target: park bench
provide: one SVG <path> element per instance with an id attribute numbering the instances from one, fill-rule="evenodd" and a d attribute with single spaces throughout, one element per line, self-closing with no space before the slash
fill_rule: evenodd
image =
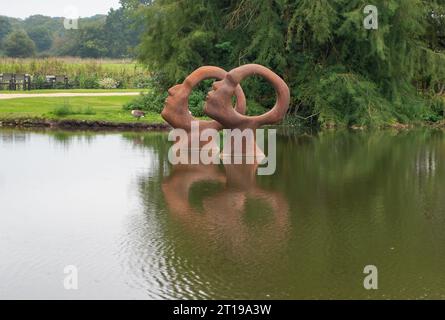
<path id="1" fill-rule="evenodd" d="M 3 87 L 6 87 L 6 90 L 13 90 L 14 76 L 13 74 L 9 73 L 5 73 L 0 75 L 0 88 L 3 89 Z"/>
<path id="2" fill-rule="evenodd" d="M 30 90 L 31 88 L 31 78 L 29 75 L 25 74 L 19 74 L 5 73 L 1 75 L 0 76 L 0 89 L 6 88 L 6 90 L 16 90 L 21 86 L 23 90 Z"/>
<path id="3" fill-rule="evenodd" d="M 23 90 L 31 90 L 31 78 L 29 75 L 25 74 L 16 74 L 14 78 L 14 90 L 17 90 L 21 85 L 22 89 Z"/>
<path id="4" fill-rule="evenodd" d="M 64 89 L 68 88 L 68 77 L 67 77 L 64 75 L 58 75 L 54 76 L 46 76 L 47 81 L 49 81 L 54 89 L 56 86 L 57 85 L 63 84 Z"/>

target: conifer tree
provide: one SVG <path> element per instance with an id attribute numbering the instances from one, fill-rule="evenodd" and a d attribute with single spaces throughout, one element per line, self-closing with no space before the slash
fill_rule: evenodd
<path id="1" fill-rule="evenodd" d="M 300 118 L 315 120 L 322 125 L 378 125 L 419 120 L 437 120 L 443 116 L 443 100 L 436 95 L 445 92 L 445 2 L 432 0 L 376 0 L 372 2 L 378 8 L 378 30 L 367 30 L 363 24 L 366 14 L 362 11 L 369 1 L 363 0 L 189 0 L 156 0 L 146 8 L 146 29 L 140 49 L 140 58 L 147 63 L 153 72 L 159 75 L 164 89 L 177 82 L 194 69 L 205 64 L 219 65 L 229 69 L 245 63 L 260 63 L 274 70 L 289 83 L 292 94 L 292 107 L 290 112 Z M 273 92 L 261 81 L 254 79 L 244 83 L 249 95 L 269 106 L 273 103 Z"/>

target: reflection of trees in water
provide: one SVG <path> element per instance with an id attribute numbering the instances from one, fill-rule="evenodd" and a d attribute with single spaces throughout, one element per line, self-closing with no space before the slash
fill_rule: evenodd
<path id="1" fill-rule="evenodd" d="M 150 150 L 158 159 L 156 163 L 158 167 L 158 174 L 163 176 L 168 167 L 168 152 L 170 145 L 168 141 L 168 135 L 164 132 L 151 132 L 147 133 L 131 132 L 121 134 L 124 140 L 131 142 L 132 148 L 138 148 L 142 150 Z"/>
<path id="2" fill-rule="evenodd" d="M 431 131 L 428 141 L 427 141 L 418 148 L 413 165 L 413 171 L 415 171 L 415 181 L 416 192 L 418 195 L 419 203 L 424 214 L 428 219 L 432 219 L 436 216 L 435 212 L 441 211 L 436 208 L 445 208 L 445 200 L 443 196 L 444 192 L 443 187 L 444 187 L 445 169 L 445 134 L 441 131 Z"/>
<path id="3" fill-rule="evenodd" d="M 48 137 L 54 142 L 58 145 L 65 147 L 69 147 L 73 142 L 77 141 L 86 143 L 90 144 L 101 134 L 93 131 L 74 131 L 54 130 L 50 129 L 46 130 L 45 129 L 39 130 L 10 129 L 2 129 L 0 132 L 0 141 L 7 143 L 20 143 L 27 142 L 31 135 L 43 136 Z"/>
<path id="4" fill-rule="evenodd" d="M 23 143 L 27 141 L 29 139 L 30 133 L 28 132 L 13 130 L 7 129 L 3 129 L 1 130 L 0 131 L 0 142 L 7 144 Z"/>
<path id="5" fill-rule="evenodd" d="M 277 157 L 277 168 L 276 179 L 267 179 L 270 186 L 285 190 L 297 190 L 296 197 L 313 199 L 312 204 L 316 205 L 328 201 L 337 201 L 342 198 L 347 202 L 366 199 L 366 203 L 373 205 L 372 199 L 392 197 L 395 201 L 399 196 L 402 200 L 410 193 L 413 197 L 417 197 L 420 190 L 416 187 L 418 180 L 426 177 L 437 184 L 437 190 L 443 190 L 444 160 L 443 153 L 444 135 L 442 131 L 425 130 L 420 132 L 416 131 L 397 132 L 379 131 L 371 133 L 359 132 L 355 133 L 347 132 L 325 132 L 313 137 L 309 136 L 294 136 L 282 137 Z M 403 200 L 399 203 L 403 207 L 407 202 Z M 292 175 L 295 179 L 285 179 Z M 347 195 L 355 195 L 350 200 Z"/>
<path id="6" fill-rule="evenodd" d="M 71 131 L 53 130 L 49 130 L 44 133 L 50 136 L 51 140 L 57 145 L 61 146 L 65 148 L 69 148 L 74 142 L 79 142 L 87 144 L 91 144 L 97 137 L 102 134 L 96 132 L 90 131 Z"/>
<path id="7" fill-rule="evenodd" d="M 258 177 L 250 175 L 248 170 L 227 175 L 231 171 L 219 166 L 171 168 L 167 163 L 168 143 L 149 139 L 143 143 L 135 142 L 139 146 L 157 145 L 159 163 L 156 171 L 138 178 L 138 191 L 144 211 L 144 216 L 132 216 L 129 222 L 128 267 L 136 274 L 141 285 L 160 296 L 186 298 L 266 298 L 265 294 L 280 298 L 315 297 L 363 297 L 366 293 L 356 285 L 357 272 L 363 270 L 364 263 L 375 263 L 385 270 L 394 270 L 394 266 L 404 270 L 394 282 L 394 291 L 386 289 L 386 293 L 400 295 L 397 291 L 406 278 L 420 270 L 407 272 L 403 265 L 420 267 L 418 261 L 425 261 L 427 273 L 433 275 L 441 264 L 445 235 L 441 231 L 444 217 L 436 215 L 445 212 L 443 193 L 445 189 L 445 138 L 443 132 L 426 130 L 402 132 L 327 132 L 314 136 L 279 135 L 277 151 L 277 172 L 272 177 Z M 404 294 L 412 297 L 422 291 L 416 286 L 432 284 L 426 275 L 421 281 L 414 279 Z"/>
<path id="8" fill-rule="evenodd" d="M 309 251 L 309 247 L 295 245 L 303 256 L 311 256 L 319 262 L 316 268 L 332 270 L 359 270 L 366 261 L 375 260 L 383 266 L 387 263 L 392 266 L 421 257 L 425 261 L 443 261 L 438 256 L 441 248 L 445 247 L 445 234 L 433 231 L 443 224 L 445 209 L 445 200 L 443 196 L 445 189 L 445 139 L 444 132 L 431 130 L 397 132 L 387 131 L 365 132 L 323 132 L 316 136 L 281 136 L 277 159 L 277 171 L 274 178 L 262 181 L 271 188 L 282 190 L 294 196 L 289 198 L 292 211 L 300 212 L 297 226 L 305 226 L 297 231 L 307 236 L 306 229 L 312 230 L 313 245 L 322 249 Z M 340 286 L 349 279 L 334 277 L 331 283 Z M 433 223 L 429 223 L 434 213 L 442 215 Z M 391 248 L 395 248 L 392 256 L 386 256 Z"/>

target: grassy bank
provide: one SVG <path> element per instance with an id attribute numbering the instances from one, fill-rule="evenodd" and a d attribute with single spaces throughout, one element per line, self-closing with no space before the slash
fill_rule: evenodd
<path id="1" fill-rule="evenodd" d="M 160 115 L 153 113 L 147 113 L 146 117 L 138 120 L 131 116 L 130 112 L 124 111 L 121 106 L 134 98 L 130 96 L 114 96 L 112 97 L 93 97 L 45 98 L 41 97 L 20 99 L 4 100 L 0 100 L 0 121 L 11 120 L 37 119 L 48 120 L 66 120 L 99 121 L 114 123 L 165 123 Z"/>

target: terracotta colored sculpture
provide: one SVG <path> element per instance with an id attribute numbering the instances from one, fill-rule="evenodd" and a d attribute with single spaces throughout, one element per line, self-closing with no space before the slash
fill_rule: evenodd
<path id="1" fill-rule="evenodd" d="M 190 134 L 191 130 L 191 124 L 193 120 L 199 122 L 199 130 L 200 132 L 206 129 L 211 128 L 219 131 L 222 129 L 222 125 L 216 121 L 212 120 L 211 121 L 199 120 L 193 117 L 189 111 L 188 100 L 193 88 L 206 79 L 223 79 L 227 73 L 226 71 L 218 67 L 210 66 L 204 66 L 196 70 L 186 78 L 182 84 L 176 85 L 168 90 L 169 95 L 165 102 L 165 105 L 161 115 L 174 129 L 178 128 L 183 129 Z M 246 110 L 246 99 L 242 89 L 239 85 L 233 90 L 233 94 L 236 98 L 236 104 L 235 108 L 238 113 L 244 114 Z"/>
<path id="2" fill-rule="evenodd" d="M 190 124 L 196 120 L 199 124 L 199 135 L 206 129 L 220 130 L 224 128 L 229 129 L 251 129 L 253 133 L 253 139 L 247 138 L 242 140 L 241 154 L 235 154 L 231 151 L 226 153 L 232 156 L 254 156 L 259 162 L 265 155 L 256 145 L 255 130 L 263 125 L 275 124 L 283 119 L 289 107 L 290 97 L 289 89 L 285 82 L 277 75 L 267 68 L 256 64 L 247 64 L 234 69 L 228 73 L 221 68 L 209 66 L 199 68 L 186 78 L 184 82 L 169 89 L 169 96 L 166 101 L 164 109 L 160 115 L 174 128 L 184 129 L 189 135 L 187 146 L 181 144 L 180 149 L 186 148 L 191 150 L 191 141 L 199 141 L 199 147 L 205 145 L 209 141 L 200 141 L 200 136 L 191 136 L 192 129 Z M 271 83 L 277 93 L 277 100 L 275 105 L 271 110 L 260 116 L 245 116 L 246 100 L 240 84 L 241 81 L 251 75 L 258 75 L 263 77 Z M 213 83 L 213 89 L 207 96 L 204 111 L 214 121 L 199 121 L 190 114 L 188 107 L 188 97 L 193 89 L 201 80 L 212 78 L 221 80 Z M 233 95 L 238 100 L 234 109 L 232 105 Z M 235 137 L 231 137 L 230 145 L 234 144 Z M 229 150 L 235 150 L 234 146 Z"/>
<path id="3" fill-rule="evenodd" d="M 223 80 L 214 83 L 212 91 L 208 94 L 204 110 L 207 115 L 221 123 L 226 128 L 233 129 L 238 128 L 242 130 L 247 128 L 254 129 L 264 125 L 276 124 L 283 119 L 288 109 L 290 100 L 290 94 L 289 89 L 283 79 L 267 68 L 263 66 L 255 64 L 250 64 L 241 66 L 230 71 Z M 277 95 L 277 100 L 275 105 L 271 110 L 264 114 L 259 116 L 246 116 L 236 112 L 230 107 L 230 101 L 231 97 L 242 80 L 251 75 L 258 75 L 263 77 L 271 83 L 275 90 Z"/>
<path id="4" fill-rule="evenodd" d="M 188 100 L 193 88 L 206 79 L 223 79 L 227 73 L 224 69 L 211 66 L 206 66 L 197 69 L 186 78 L 183 83 L 172 87 L 168 91 L 168 97 L 165 101 L 165 106 L 160 115 L 174 128 L 185 130 L 189 136 L 185 145 L 177 139 L 176 142 L 178 149 L 185 149 L 189 152 L 193 150 L 192 145 L 192 141 L 198 141 L 199 148 L 210 142 L 210 149 L 216 151 L 220 149 L 217 143 L 210 138 L 206 141 L 201 141 L 199 136 L 203 130 L 208 129 L 222 130 L 221 124 L 213 120 L 209 121 L 199 120 L 193 117 L 188 107 Z M 246 98 L 243 91 L 239 85 L 233 91 L 236 98 L 236 104 L 235 109 L 240 113 L 244 114 L 246 111 Z M 192 121 L 199 124 L 199 131 L 193 135 L 191 126 Z M 232 108 L 232 103 L 229 98 L 229 107 Z"/>
<path id="5" fill-rule="evenodd" d="M 225 142 L 222 157 L 253 157 L 257 162 L 261 162 L 265 157 L 263 152 L 256 144 L 256 129 L 264 125 L 271 125 L 280 122 L 285 116 L 289 106 L 290 100 L 290 91 L 283 79 L 267 68 L 263 66 L 255 64 L 250 64 L 241 66 L 230 71 L 223 80 L 214 83 L 212 91 L 208 94 L 204 110 L 207 115 L 221 123 L 225 128 L 245 130 L 250 128 L 252 136 L 241 140 L 241 151 L 235 152 L 235 138 L 233 137 Z M 236 112 L 231 108 L 229 108 L 230 98 L 236 88 L 242 80 L 251 75 L 258 75 L 263 77 L 273 85 L 277 95 L 277 99 L 274 107 L 263 115 L 255 116 L 247 116 Z M 241 135 L 239 132 L 235 134 Z"/>

